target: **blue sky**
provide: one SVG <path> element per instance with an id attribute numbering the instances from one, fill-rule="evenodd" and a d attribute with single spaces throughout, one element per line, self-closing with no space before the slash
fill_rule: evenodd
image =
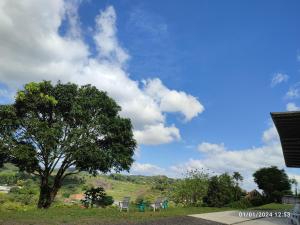
<path id="1" fill-rule="evenodd" d="M 218 173 L 225 172 L 241 171 L 246 178 L 244 187 L 248 189 L 255 187 L 250 176 L 255 169 L 263 166 L 276 165 L 284 169 L 281 150 L 276 131 L 271 122 L 269 113 L 275 111 L 298 110 L 300 93 L 299 77 L 300 61 L 300 2 L 295 0 L 237 1 L 156 1 L 127 0 L 119 1 L 66 1 L 56 0 L 50 3 L 27 1 L 22 5 L 5 1 L 0 7 L 0 55 L 2 59 L 0 65 L 0 103 L 10 103 L 16 89 L 28 81 L 45 79 L 77 82 L 78 84 L 91 83 L 108 92 L 124 109 L 123 115 L 132 118 L 135 128 L 135 134 L 139 142 L 139 148 L 135 157 L 136 161 L 131 172 L 135 174 L 165 174 L 176 177 L 188 168 L 207 168 Z M 288 169 L 290 175 L 300 179 L 297 169 Z"/>

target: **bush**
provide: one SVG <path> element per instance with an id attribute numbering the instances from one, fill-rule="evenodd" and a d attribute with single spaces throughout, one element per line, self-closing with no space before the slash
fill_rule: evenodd
<path id="1" fill-rule="evenodd" d="M 135 204 L 140 204 L 144 202 L 144 195 L 141 195 L 137 196 L 136 201 L 135 199 Z"/>
<path id="2" fill-rule="evenodd" d="M 92 188 L 86 191 L 85 194 L 85 199 L 81 200 L 82 204 L 87 208 L 89 207 L 93 207 L 94 205 L 102 207 L 105 207 L 113 204 L 114 200 L 113 200 L 112 196 L 107 196 L 105 192 L 103 187 L 98 187 L 96 188 Z"/>
<path id="3" fill-rule="evenodd" d="M 6 202 L 9 201 L 9 196 L 8 195 L 4 193 L 0 193 L 0 205 L 1 205 Z"/>
<path id="4" fill-rule="evenodd" d="M 104 196 L 102 203 L 102 205 L 100 201 L 100 206 L 108 206 L 112 205 L 114 201 L 112 196 L 106 196 L 108 195 Z"/>
<path id="5" fill-rule="evenodd" d="M 250 199 L 251 204 L 254 206 L 258 206 L 262 205 L 266 203 L 265 199 L 261 196 L 255 196 L 257 197 L 252 197 L 254 198 Z"/>
<path id="6" fill-rule="evenodd" d="M 38 199 L 38 192 L 39 192 L 37 188 L 30 183 L 32 182 L 28 182 L 27 184 L 26 182 L 22 188 L 16 187 L 11 188 L 9 195 L 13 201 L 23 203 L 21 204 L 27 205 L 36 204 Z"/>
<path id="7" fill-rule="evenodd" d="M 15 172 L 1 172 L 0 175 L 0 184 L 4 184 L 11 185 L 16 184 L 16 183 L 18 179 L 18 177 L 17 177 Z"/>
<path id="8" fill-rule="evenodd" d="M 250 201 L 251 200 L 246 199 L 248 198 L 244 198 L 238 201 L 233 202 L 225 206 L 231 207 L 229 208 L 244 209 L 249 208 L 253 206 Z"/>
<path id="9" fill-rule="evenodd" d="M 1 205 L 1 209 L 8 210 L 19 210 L 23 209 L 23 205 L 19 202 L 13 202 L 9 201 L 7 202 L 6 202 L 2 204 Z"/>

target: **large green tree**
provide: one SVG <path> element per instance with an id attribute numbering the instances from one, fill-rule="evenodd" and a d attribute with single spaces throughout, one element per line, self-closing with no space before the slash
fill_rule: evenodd
<path id="1" fill-rule="evenodd" d="M 218 176 L 212 176 L 209 181 L 207 196 L 205 198 L 205 202 L 209 205 L 207 206 L 217 207 L 221 207 L 226 205 L 236 200 L 239 200 L 242 194 L 242 192 L 239 186 L 236 186 L 235 182 L 233 177 L 226 173 L 225 173 Z M 238 196 L 235 195 L 238 193 Z M 238 192 L 236 191 L 239 190 Z"/>
<path id="2" fill-rule="evenodd" d="M 108 172 L 112 169 L 116 171 L 129 170 L 133 160 L 133 156 L 136 145 L 133 135 L 131 120 L 120 117 L 119 113 L 121 109 L 112 98 L 108 97 L 106 93 L 90 85 L 80 87 L 70 83 L 66 84 L 58 83 L 54 85 L 47 81 L 38 83 L 33 82 L 25 85 L 24 89 L 17 92 L 14 104 L 8 105 L 0 105 L 0 164 L 6 162 L 12 162 L 22 170 L 34 174 L 40 178 L 40 194 L 38 204 L 38 208 L 48 208 L 53 201 L 65 177 L 83 171 L 87 171 L 92 174 L 99 172 Z"/>
<path id="3" fill-rule="evenodd" d="M 265 195 L 269 201 L 276 201 L 280 202 L 283 194 L 286 193 L 290 192 L 291 188 L 291 185 L 288 176 L 283 169 L 281 170 L 279 169 L 275 166 L 270 166 L 272 167 L 268 167 L 262 168 L 258 170 L 253 174 L 254 180 L 257 184 L 259 189 L 263 190 L 263 191 Z"/>
<path id="4" fill-rule="evenodd" d="M 177 181 L 174 185 L 172 193 L 173 193 L 172 197 L 175 202 L 179 203 L 183 203 L 186 205 L 200 205 L 203 203 L 203 199 L 206 195 L 207 194 L 209 175 L 205 172 L 201 170 L 191 170 L 186 173 L 186 177 L 183 179 Z"/>

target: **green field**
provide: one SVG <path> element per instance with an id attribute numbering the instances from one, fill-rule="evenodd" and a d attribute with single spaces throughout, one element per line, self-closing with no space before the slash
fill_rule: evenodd
<path id="1" fill-rule="evenodd" d="M 136 222 L 146 221 L 169 217 L 184 216 L 192 214 L 196 214 L 221 211 L 232 210 L 231 208 L 222 208 L 200 207 L 182 207 L 170 208 L 156 212 L 147 209 L 146 212 L 138 212 L 138 210 L 133 204 L 129 212 L 119 212 L 117 208 L 111 207 L 103 209 L 104 208 L 85 209 L 78 206 L 68 206 L 70 207 L 62 206 L 55 206 L 47 210 L 37 209 L 34 207 L 27 207 L 17 210 L 0 210 L 0 224 L 16 224 L 20 225 L 39 224 L 39 225 L 48 224 L 58 225 L 61 224 L 97 224 L 101 225 L 118 224 L 133 224 Z M 267 210 L 290 210 L 293 205 L 286 205 L 273 203 L 254 208 L 252 209 Z"/>
<path id="2" fill-rule="evenodd" d="M 34 208 L 29 208 L 26 210 L 10 210 L 0 211 L 0 224 L 23 224 L 21 225 L 38 224 L 40 225 L 45 224 L 97 224 L 105 225 L 117 223 L 136 222 L 153 220 L 166 217 L 185 216 L 185 215 L 203 213 L 212 212 L 228 210 L 228 208 L 193 207 L 186 207 L 169 208 L 169 209 L 156 212 L 150 211 L 149 209 L 145 212 L 138 212 L 137 208 L 133 207 L 132 206 L 130 212 L 120 212 L 115 208 L 108 208 L 104 209 L 100 208 L 88 209 L 81 208 L 78 206 L 74 206 L 70 207 L 53 207 L 47 210 L 42 210 Z"/>
<path id="3" fill-rule="evenodd" d="M 159 191 L 153 189 L 152 190 L 151 185 L 147 184 L 137 183 L 122 181 L 114 180 L 109 178 L 105 176 L 102 176 L 98 177 L 92 178 L 87 182 L 94 184 L 98 182 L 106 183 L 105 184 L 105 189 L 108 195 L 112 195 L 115 200 L 120 201 L 125 197 L 127 196 L 131 197 L 131 200 L 134 201 L 139 196 L 148 196 L 154 200 L 154 198 L 164 194 Z"/>
<path id="4" fill-rule="evenodd" d="M 269 204 L 268 204 L 261 206 L 253 208 L 253 209 L 258 210 L 275 210 L 280 211 L 280 210 L 284 211 L 286 210 L 290 210 L 294 207 L 293 206 L 292 204 L 283 204 L 275 203 L 271 203 Z"/>

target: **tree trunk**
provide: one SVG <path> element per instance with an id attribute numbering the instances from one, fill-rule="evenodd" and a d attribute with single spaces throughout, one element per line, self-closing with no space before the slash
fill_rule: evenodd
<path id="1" fill-rule="evenodd" d="M 42 180 L 40 188 L 40 194 L 38 204 L 38 208 L 42 208 L 46 209 L 50 207 L 55 198 L 58 191 L 60 187 L 59 183 L 54 183 L 53 187 L 51 187 L 49 186 L 47 180 L 45 183 L 45 180 Z"/>

